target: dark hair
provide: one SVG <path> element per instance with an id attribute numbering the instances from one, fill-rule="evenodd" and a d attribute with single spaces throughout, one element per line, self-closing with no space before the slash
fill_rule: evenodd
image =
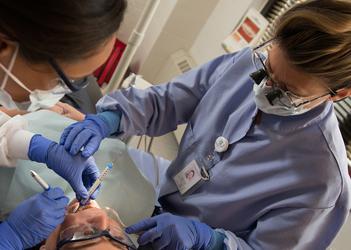
<path id="1" fill-rule="evenodd" d="M 71 62 L 89 56 L 100 46 L 117 31 L 122 21 L 127 4 L 125 0 L 34 0 L 30 1 L 26 0 L 0 0 L 0 33 L 12 40 L 19 43 L 19 53 L 27 60 L 34 63 L 41 63 L 46 61 L 50 57 L 60 61 Z"/>

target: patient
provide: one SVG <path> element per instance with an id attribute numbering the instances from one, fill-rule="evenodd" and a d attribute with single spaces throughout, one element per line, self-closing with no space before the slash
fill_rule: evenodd
<path id="1" fill-rule="evenodd" d="M 124 225 L 120 220 L 118 214 L 113 209 L 107 208 L 101 209 L 95 201 L 92 201 L 87 205 L 79 209 L 77 213 L 73 213 L 74 209 L 80 204 L 75 200 L 69 205 L 67 214 L 63 223 L 59 226 L 54 231 L 45 242 L 45 245 L 41 246 L 40 250 L 50 250 L 61 249 L 66 250 L 70 249 L 105 250 L 120 249 L 127 250 L 136 249 L 136 247 L 124 232 Z"/>

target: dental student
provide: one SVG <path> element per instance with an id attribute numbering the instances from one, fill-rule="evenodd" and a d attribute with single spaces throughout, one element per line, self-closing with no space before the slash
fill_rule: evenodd
<path id="1" fill-rule="evenodd" d="M 332 241 L 343 224 L 350 210 L 350 188 L 345 148 L 333 109 L 333 102 L 351 96 L 351 2 L 339 0 L 322 1 L 314 0 L 296 6 L 283 15 L 277 25 L 274 39 L 254 49 L 246 48 L 236 53 L 221 56 L 166 83 L 143 90 L 131 88 L 114 92 L 102 98 L 97 105 L 100 114 L 87 116 L 84 121 L 72 125 L 65 130 L 60 141 L 72 155 L 90 156 L 98 149 L 100 141 L 111 134 L 123 136 L 139 135 L 160 136 L 176 129 L 179 124 L 187 123 L 187 128 L 183 136 L 176 159 L 160 167 L 159 201 L 165 213 L 146 219 L 127 228 L 127 233 L 136 233 L 140 235 L 138 240 L 141 245 L 150 244 L 157 249 L 325 249 Z"/>
<path id="2" fill-rule="evenodd" d="M 122 0 L 104 0 L 100 1 L 90 0 L 35 1 L 7 0 L 0 0 L 0 104 L 4 109 L 24 110 L 33 112 L 38 110 L 52 107 L 67 93 L 78 90 L 86 86 L 86 78 L 107 59 L 112 49 L 115 39 L 115 34 L 122 20 L 126 6 L 126 2 Z M 16 167 L 16 159 L 27 159 L 45 164 L 64 179 L 69 182 L 79 199 L 85 199 L 88 195 L 87 190 L 98 177 L 99 172 L 93 157 L 85 158 L 79 155 L 73 156 L 67 153 L 64 147 L 38 134 L 34 134 L 26 130 L 27 125 L 25 119 L 20 116 L 10 117 L 0 111 L 0 167 Z M 48 237 L 52 230 L 63 221 L 65 210 L 68 200 L 60 188 L 51 188 L 43 193 L 36 195 L 20 204 L 0 226 L 0 249 L 20 249 L 32 247 Z"/>

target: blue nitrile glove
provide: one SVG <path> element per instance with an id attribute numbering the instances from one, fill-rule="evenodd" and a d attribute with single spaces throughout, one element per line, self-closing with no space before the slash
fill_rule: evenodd
<path id="1" fill-rule="evenodd" d="M 143 220 L 125 229 L 125 231 L 130 234 L 141 234 L 137 242 L 141 245 L 152 244 L 152 249 L 170 249 L 174 250 L 193 249 L 211 249 L 211 239 L 215 235 L 215 231 L 206 224 L 193 220 L 178 216 L 173 215 L 169 213 L 165 213 L 160 215 Z"/>
<path id="2" fill-rule="evenodd" d="M 56 143 L 40 135 L 34 135 L 31 140 L 28 155 L 31 160 L 46 164 L 51 169 L 67 181 L 75 192 L 78 200 L 85 199 L 88 197 L 88 190 L 90 188 L 98 177 L 100 173 L 93 157 L 85 158 L 80 155 L 73 156 L 68 153 L 63 146 Z M 91 197 L 92 199 L 96 199 L 97 191 Z"/>
<path id="3" fill-rule="evenodd" d="M 70 154 L 75 155 L 79 153 L 82 149 L 82 157 L 88 157 L 92 155 L 97 151 L 102 140 L 112 134 L 118 131 L 121 116 L 119 111 L 111 112 L 113 111 L 106 111 L 95 115 L 87 115 L 85 120 L 73 124 L 66 128 L 61 136 L 60 142 Z"/>
<path id="4" fill-rule="evenodd" d="M 63 190 L 59 188 L 50 188 L 50 189 L 31 197 L 20 204 L 13 210 L 7 220 L 0 224 L 0 249 L 23 249 L 35 246 L 47 238 L 54 230 L 57 226 L 63 222 L 67 205 L 69 200 L 64 194 Z"/>

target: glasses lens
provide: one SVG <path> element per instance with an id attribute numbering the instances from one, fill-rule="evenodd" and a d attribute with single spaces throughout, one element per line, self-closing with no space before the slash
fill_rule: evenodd
<path id="1" fill-rule="evenodd" d="M 303 98 L 296 95 L 289 91 L 286 91 L 285 93 L 287 97 L 287 98 L 290 102 L 291 105 L 297 107 L 305 103 L 306 103 L 307 100 Z"/>
<path id="2" fill-rule="evenodd" d="M 255 66 L 258 70 L 264 68 L 265 68 L 265 62 L 267 59 L 268 58 L 268 54 L 274 42 L 272 39 L 272 41 L 268 41 L 265 43 L 253 49 L 253 62 Z"/>
<path id="3" fill-rule="evenodd" d="M 125 225 L 120 218 L 118 213 L 112 208 L 108 207 L 104 207 L 103 209 L 106 213 L 108 217 L 114 221 L 118 222 L 116 223 L 118 224 L 123 228 L 127 227 Z"/>
<path id="4" fill-rule="evenodd" d="M 136 249 L 134 244 L 129 237 L 124 231 L 125 226 L 121 221 L 117 212 L 110 208 L 107 207 L 103 209 L 109 217 L 109 222 L 107 228 L 103 229 L 98 229 L 98 225 L 88 224 L 75 225 L 67 228 L 60 233 L 58 241 L 58 246 L 62 246 L 69 243 L 70 245 L 75 247 L 79 246 L 83 246 L 87 244 L 92 244 L 100 238 L 105 236 L 118 245 L 118 244 L 126 246 L 132 249 Z"/>
<path id="5" fill-rule="evenodd" d="M 254 50 L 253 55 L 253 62 L 257 70 L 263 69 L 265 68 L 264 63 L 266 59 L 265 59 L 264 55 L 258 52 L 255 52 Z"/>
<path id="6" fill-rule="evenodd" d="M 87 76 L 82 78 L 83 79 L 75 80 L 70 80 L 66 75 L 58 64 L 53 58 L 49 59 L 49 63 L 56 72 L 57 74 L 62 80 L 69 89 L 74 92 L 81 90 L 81 89 L 86 87 L 89 83 L 88 77 Z"/>
<path id="7" fill-rule="evenodd" d="M 267 73 L 268 73 L 265 66 L 265 61 L 267 57 L 263 54 L 258 51 L 258 49 L 255 49 L 252 54 L 252 60 L 254 65 L 257 70 L 257 71 L 250 74 L 250 76 L 256 84 L 260 84 L 262 80 L 268 76 Z"/>
<path id="8" fill-rule="evenodd" d="M 66 85 L 63 81 L 62 79 L 58 78 L 51 80 L 51 85 L 56 87 L 52 89 L 52 93 L 55 94 L 68 94 L 73 92 L 66 86 Z"/>
<path id="9" fill-rule="evenodd" d="M 292 104 L 285 91 L 274 85 L 273 85 L 270 91 L 266 93 L 266 97 L 271 105 L 281 104 L 283 106 L 287 107 L 291 107 Z"/>
<path id="10" fill-rule="evenodd" d="M 109 231 L 111 236 L 115 238 L 120 242 L 125 245 L 130 246 L 131 248 L 135 247 L 135 246 L 133 242 L 130 238 L 125 232 L 124 230 L 126 226 L 125 225 L 120 218 L 118 213 L 113 209 L 108 207 L 106 207 L 102 210 L 104 210 L 110 219 Z"/>
<path id="11" fill-rule="evenodd" d="M 307 97 L 301 97 L 294 94 L 290 92 L 286 92 L 287 95 L 290 99 L 291 104 L 295 107 L 298 107 L 304 105 L 308 105 L 314 103 L 315 106 L 326 100 L 324 99 L 321 98 L 330 95 L 330 92 L 324 93 L 326 94 L 315 95 Z"/>
<path id="12" fill-rule="evenodd" d="M 77 80 L 70 80 L 71 85 L 72 83 L 73 88 L 74 88 L 78 90 L 85 88 L 89 83 L 88 77 L 84 77 L 84 78 Z"/>
<path id="13" fill-rule="evenodd" d="M 59 241 L 76 240 L 88 238 L 97 235 L 99 232 L 99 230 L 95 229 L 93 225 L 89 224 L 86 224 L 82 225 L 75 225 L 67 228 L 61 232 L 59 237 Z"/>
<path id="14" fill-rule="evenodd" d="M 289 107 L 293 107 L 296 106 L 292 103 L 291 99 L 290 99 L 285 91 L 282 91 L 282 94 L 280 98 L 279 99 L 279 104 L 280 102 L 283 106 L 287 107 L 291 108 Z"/>

